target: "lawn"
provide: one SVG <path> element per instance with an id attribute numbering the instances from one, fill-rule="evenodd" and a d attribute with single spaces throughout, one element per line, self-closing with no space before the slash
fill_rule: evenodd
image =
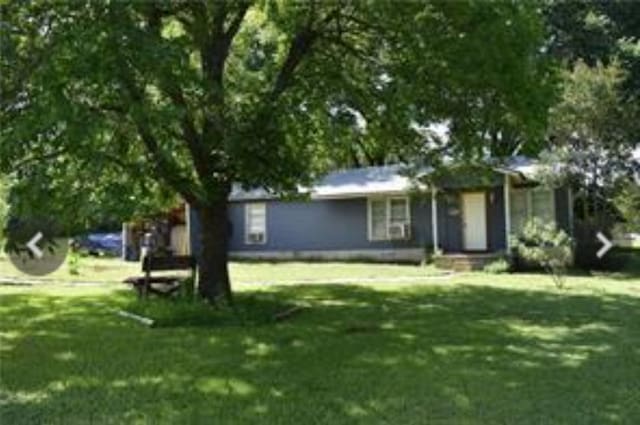
<path id="1" fill-rule="evenodd" d="M 138 304 L 119 285 L 79 286 L 48 285 L 0 287 L 0 329 L 1 423 L 157 423 L 290 424 L 309 423 L 348 424 L 498 423 L 631 424 L 640 423 L 640 273 L 568 277 L 565 289 L 557 289 L 548 277 L 534 274 L 514 275 L 461 274 L 445 279 L 405 282 L 320 283 L 316 280 L 355 277 L 359 269 L 367 276 L 429 275 L 430 268 L 352 264 L 249 264 L 233 264 L 240 309 L 248 320 L 230 320 L 227 312 L 214 312 L 207 323 L 179 326 L 166 321 L 162 327 L 148 328 L 115 315 L 108 307 L 136 308 Z M 268 319 L 272 313 L 295 303 L 306 307 L 288 320 L 276 323 Z M 314 285 L 272 285 L 265 282 L 314 279 Z M 172 311 L 173 305 L 152 301 L 148 311 Z"/>
<path id="2" fill-rule="evenodd" d="M 4 254 L 0 254 L 0 279 L 14 279 L 30 281 L 34 280 L 53 281 L 80 282 L 120 282 L 126 277 L 140 274 L 140 264 L 135 262 L 125 262 L 118 259 L 110 258 L 84 257 L 79 260 L 78 274 L 71 274 L 68 261 L 53 273 L 41 278 L 36 278 L 24 274 L 15 268 Z"/>
<path id="3" fill-rule="evenodd" d="M 285 263 L 271 262 L 232 262 L 230 266 L 230 273 L 234 282 L 249 283 L 267 283 L 271 282 L 286 283 L 300 283 L 316 281 L 329 281 L 349 279 L 357 279 L 361 280 L 385 278 L 397 279 L 412 278 L 429 275 L 440 275 L 444 273 L 429 266 L 420 266 L 405 264 L 376 264 L 373 268 L 371 264 L 354 262 L 289 262 Z M 79 261 L 76 274 L 71 274 L 68 263 L 63 265 L 53 273 L 43 278 L 37 279 L 22 273 L 13 266 L 8 259 L 0 254 L 0 279 L 13 279 L 30 281 L 87 282 L 105 283 L 110 282 L 119 282 L 128 277 L 141 274 L 139 262 L 125 262 L 115 258 L 93 257 L 82 257 Z"/>

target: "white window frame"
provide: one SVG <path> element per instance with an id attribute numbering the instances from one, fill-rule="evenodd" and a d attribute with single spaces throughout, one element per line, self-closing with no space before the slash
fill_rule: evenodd
<path id="1" fill-rule="evenodd" d="M 267 243 L 267 207 L 266 203 L 262 202 L 254 202 L 250 203 L 245 203 L 245 221 L 244 226 L 245 240 L 245 244 L 250 245 L 263 245 Z M 264 224 L 263 233 L 264 237 L 262 242 L 257 242 L 249 240 L 250 230 L 250 210 L 255 207 L 261 207 L 264 211 Z"/>
<path id="2" fill-rule="evenodd" d="M 411 204 L 408 196 L 388 196 L 386 197 L 380 197 L 368 198 L 367 205 L 368 241 L 386 241 L 391 240 L 389 233 L 389 229 L 391 222 L 391 205 L 392 201 L 402 200 L 406 204 L 407 210 L 407 215 L 406 222 L 403 223 L 411 230 Z M 386 213 L 385 218 L 386 224 L 385 222 L 386 233 L 384 237 L 373 237 L 373 225 L 372 202 L 384 201 Z"/>
<path id="3" fill-rule="evenodd" d="M 515 192 L 524 192 L 526 201 L 526 212 L 525 223 L 533 218 L 533 193 L 537 191 L 548 191 L 550 198 L 550 204 L 553 216 L 552 223 L 557 226 L 557 215 L 555 199 L 555 189 L 540 186 L 533 188 L 512 188 L 512 194 Z M 511 234 L 514 234 L 522 229 L 514 229 L 513 225 L 515 221 L 513 216 L 514 210 L 513 206 L 510 206 L 510 212 L 512 215 L 510 218 L 512 228 L 511 229 Z M 512 195 L 510 200 L 514 198 Z"/>

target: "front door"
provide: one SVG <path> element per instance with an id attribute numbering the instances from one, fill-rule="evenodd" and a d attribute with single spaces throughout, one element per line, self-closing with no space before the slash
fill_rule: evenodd
<path id="1" fill-rule="evenodd" d="M 474 192 L 472 193 L 463 193 L 462 197 L 464 249 L 470 251 L 487 251 L 486 201 L 485 192 Z"/>

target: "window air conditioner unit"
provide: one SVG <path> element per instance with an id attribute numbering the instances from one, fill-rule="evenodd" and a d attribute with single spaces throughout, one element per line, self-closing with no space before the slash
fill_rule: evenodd
<path id="1" fill-rule="evenodd" d="M 409 225 L 406 223 L 396 223 L 394 224 L 390 224 L 388 230 L 389 238 L 395 240 L 407 239 L 409 236 Z"/>
<path id="2" fill-rule="evenodd" d="M 264 233 L 260 232 L 256 232 L 254 233 L 249 233 L 248 236 L 248 240 L 250 243 L 257 244 L 261 244 L 265 242 L 265 237 Z"/>

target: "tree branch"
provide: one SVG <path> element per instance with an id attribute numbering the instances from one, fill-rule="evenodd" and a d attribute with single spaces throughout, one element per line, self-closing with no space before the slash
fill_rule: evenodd
<path id="1" fill-rule="evenodd" d="M 17 170 L 31 163 L 36 162 L 42 162 L 58 158 L 60 156 L 68 152 L 69 150 L 65 148 L 62 148 L 55 151 L 39 155 L 35 155 L 24 159 L 18 162 L 13 164 L 13 168 Z"/>
<path id="2" fill-rule="evenodd" d="M 321 20 L 318 28 L 313 28 L 313 22 L 310 18 L 305 25 L 297 32 L 292 41 L 284 61 L 277 75 L 272 89 L 268 96 L 269 103 L 275 102 L 291 83 L 296 69 L 299 65 L 305 56 L 309 54 L 313 45 L 322 34 L 323 29 L 333 20 L 337 18 L 340 14 L 340 9 L 338 8 L 329 13 L 325 18 Z"/>
<path id="3" fill-rule="evenodd" d="M 178 165 L 174 161 L 170 160 L 162 150 L 152 132 L 145 117 L 138 111 L 134 110 L 130 110 L 133 121 L 142 142 L 145 147 L 153 165 L 153 170 L 157 177 L 165 181 L 179 193 L 190 203 L 194 204 L 198 202 L 198 198 L 197 194 L 199 190 L 192 180 L 184 176 Z M 141 90 L 136 86 L 133 76 L 126 64 L 122 64 L 122 81 L 126 92 L 131 101 L 130 103 L 139 107 L 143 106 L 144 102 L 144 97 Z"/>
<path id="4" fill-rule="evenodd" d="M 225 33 L 225 37 L 228 41 L 229 46 L 240 29 L 240 26 L 250 6 L 249 2 L 241 3 L 238 11 L 235 16 L 234 16 Z"/>

